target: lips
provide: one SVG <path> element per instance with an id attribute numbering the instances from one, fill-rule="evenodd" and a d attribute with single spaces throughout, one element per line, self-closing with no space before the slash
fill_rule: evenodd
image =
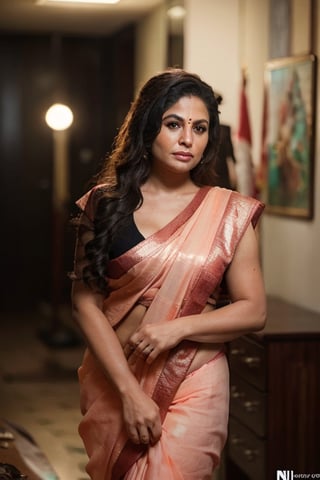
<path id="1" fill-rule="evenodd" d="M 178 151 L 173 153 L 174 157 L 179 160 L 186 161 L 190 160 L 194 157 L 193 156 L 190 152 L 181 151 Z"/>

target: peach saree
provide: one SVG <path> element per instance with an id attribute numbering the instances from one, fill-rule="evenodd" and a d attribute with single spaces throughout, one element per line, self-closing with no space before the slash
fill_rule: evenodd
<path id="1" fill-rule="evenodd" d="M 155 446 L 134 445 L 128 440 L 122 420 L 120 402 L 91 352 L 87 349 L 79 372 L 81 408 L 83 415 L 79 430 L 89 457 L 87 470 L 92 480 L 153 480 L 157 479 L 176 480 L 209 480 L 217 463 L 226 438 L 228 411 L 228 372 L 225 356 L 221 353 L 194 372 L 187 374 L 197 349 L 196 343 L 184 341 L 171 351 L 162 354 L 151 365 L 147 365 L 142 358 L 135 366 L 134 372 L 144 390 L 159 405 L 163 428 L 162 438 Z M 108 275 L 111 293 L 104 302 L 104 312 L 107 319 L 115 329 L 136 304 L 141 303 L 149 305 L 142 322 L 162 322 L 171 321 L 180 316 L 200 313 L 204 308 L 210 296 L 219 289 L 224 273 L 232 259 L 237 245 L 250 222 L 255 226 L 264 206 L 256 200 L 222 188 L 202 187 L 188 206 L 169 224 L 125 253 L 109 262 Z M 77 202 L 89 220 L 93 222 L 96 187 Z"/>

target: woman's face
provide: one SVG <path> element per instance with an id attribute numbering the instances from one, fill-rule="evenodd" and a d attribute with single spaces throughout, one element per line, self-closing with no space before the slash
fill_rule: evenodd
<path id="1" fill-rule="evenodd" d="M 183 96 L 163 114 L 161 128 L 159 133 L 152 144 L 152 167 L 153 171 L 161 170 L 166 170 L 172 173 L 189 173 L 200 161 L 208 142 L 209 120 L 209 114 L 206 105 L 199 97 L 193 96 Z"/>

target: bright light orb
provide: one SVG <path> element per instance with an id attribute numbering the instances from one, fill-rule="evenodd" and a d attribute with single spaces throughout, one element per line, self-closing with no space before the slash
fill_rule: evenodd
<path id="1" fill-rule="evenodd" d="M 67 105 L 56 103 L 50 107 L 46 113 L 45 118 L 47 124 L 50 128 L 54 130 L 61 131 L 68 129 L 71 125 L 73 121 L 73 114 L 71 110 Z"/>
<path id="2" fill-rule="evenodd" d="M 168 9 L 167 14 L 171 19 L 181 19 L 185 17 L 186 13 L 186 9 L 182 6 L 177 5 Z"/>

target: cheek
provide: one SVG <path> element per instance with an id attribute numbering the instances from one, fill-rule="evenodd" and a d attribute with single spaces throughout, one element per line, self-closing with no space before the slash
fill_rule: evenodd
<path id="1" fill-rule="evenodd" d="M 155 151 L 160 151 L 168 149 L 170 146 L 170 139 L 167 135 L 163 135 L 160 133 L 156 138 L 152 146 L 152 152 Z"/>
<path id="2" fill-rule="evenodd" d="M 198 145 L 199 151 L 201 151 L 202 154 L 205 150 L 208 144 L 208 138 L 204 138 L 203 140 L 202 138 Z"/>
<path id="3" fill-rule="evenodd" d="M 162 144 L 157 143 L 159 142 L 154 142 L 151 149 L 151 154 L 153 158 L 162 158 L 164 150 Z"/>

